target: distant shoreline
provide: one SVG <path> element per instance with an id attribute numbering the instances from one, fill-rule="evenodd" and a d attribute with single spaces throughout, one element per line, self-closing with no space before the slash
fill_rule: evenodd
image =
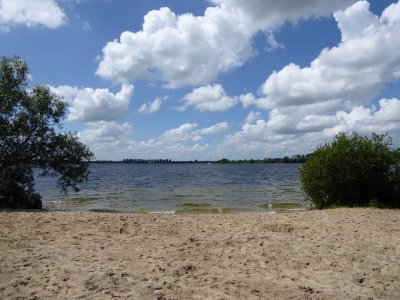
<path id="1" fill-rule="evenodd" d="M 186 160 L 178 161 L 170 160 L 146 159 L 134 161 L 120 160 L 97 160 L 88 162 L 91 164 L 105 164 L 109 163 L 111 164 L 115 163 L 128 164 L 284 164 L 291 163 L 300 164 L 305 162 L 307 160 L 299 159 L 294 159 L 288 158 L 290 159 L 280 158 L 274 158 L 272 159 L 255 159 L 231 160 Z"/>

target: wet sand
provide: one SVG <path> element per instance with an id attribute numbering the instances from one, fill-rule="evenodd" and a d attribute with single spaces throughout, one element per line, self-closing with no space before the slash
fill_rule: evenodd
<path id="1" fill-rule="evenodd" d="M 121 214 L 78 212 L 0 212 L 0 299 L 247 299 L 400 299 L 400 210 L 359 209 L 336 209 L 324 211 L 310 211 L 293 213 L 232 215 L 218 214 L 181 215 Z"/>

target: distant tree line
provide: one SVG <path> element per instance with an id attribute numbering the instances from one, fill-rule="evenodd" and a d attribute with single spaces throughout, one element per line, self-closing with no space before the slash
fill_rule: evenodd
<path id="1" fill-rule="evenodd" d="M 174 161 L 170 159 L 124 159 L 121 161 L 114 161 L 114 163 L 119 163 L 140 164 L 195 164 L 199 163 L 203 164 L 216 163 L 216 161 L 202 161 L 196 160 L 178 161 Z M 101 161 L 103 163 L 109 163 L 112 161 Z M 99 161 L 95 161 L 98 162 L 100 162 Z"/>
<path id="2" fill-rule="evenodd" d="M 140 164 L 157 163 L 172 163 L 172 160 L 170 159 L 123 159 L 122 162 L 125 163 L 135 163 Z"/>
<path id="3" fill-rule="evenodd" d="M 290 157 L 288 156 L 277 158 L 252 159 L 234 160 L 230 160 L 226 158 L 221 159 L 216 161 L 208 160 L 197 160 L 177 161 L 169 159 L 138 159 L 126 158 L 121 161 L 100 160 L 92 161 L 92 163 L 118 163 L 141 164 L 242 164 L 252 164 L 269 163 L 267 164 L 276 163 L 303 163 L 307 161 L 313 154 L 302 155 L 298 154 Z"/>
<path id="4" fill-rule="evenodd" d="M 248 159 L 240 160 L 230 160 L 226 158 L 217 161 L 217 163 L 223 164 L 238 163 L 248 163 L 252 164 L 267 163 L 271 164 L 272 163 L 303 163 L 307 161 L 311 156 L 312 154 L 303 155 L 299 154 L 291 156 L 291 157 L 287 156 L 280 158 L 272 158 L 256 159 L 252 159 L 246 160 Z"/>

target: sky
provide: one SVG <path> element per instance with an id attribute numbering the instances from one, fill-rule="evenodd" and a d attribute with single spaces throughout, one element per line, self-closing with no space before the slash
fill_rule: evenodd
<path id="1" fill-rule="evenodd" d="M 400 1 L 304 0 L 300 1 L 284 0 L 163 0 L 0 0 L 0 56 L 16 55 L 24 59 L 30 67 L 30 86 L 46 84 L 69 104 L 63 130 L 76 132 L 82 142 L 88 145 L 98 160 L 120 160 L 126 158 L 189 160 L 243 159 L 287 156 L 310 153 L 317 147 L 331 141 L 338 132 L 357 132 L 363 135 L 388 132 L 398 147 L 400 142 Z"/>

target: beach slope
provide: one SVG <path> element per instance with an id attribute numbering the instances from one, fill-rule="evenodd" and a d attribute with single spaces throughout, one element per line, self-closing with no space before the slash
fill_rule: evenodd
<path id="1" fill-rule="evenodd" d="M 255 299 L 400 299 L 400 210 L 359 209 L 336 209 L 324 211 L 311 211 L 294 213 L 231 215 L 176 215 L 122 214 L 79 212 L 0 212 L 0 299 Z"/>

